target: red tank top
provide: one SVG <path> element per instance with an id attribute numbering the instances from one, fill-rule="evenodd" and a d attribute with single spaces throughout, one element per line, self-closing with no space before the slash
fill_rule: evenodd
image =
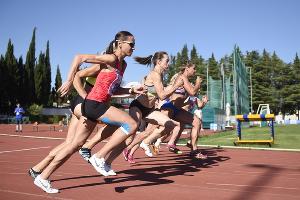
<path id="1" fill-rule="evenodd" d="M 92 100 L 94 100 L 100 102 L 105 102 L 109 101 L 112 95 L 120 85 L 123 77 L 124 72 L 126 68 L 126 64 L 125 63 L 123 70 L 122 67 L 117 59 L 116 65 L 114 70 L 109 72 L 100 72 L 97 76 L 95 84 L 91 91 L 87 94 L 87 99 Z"/>

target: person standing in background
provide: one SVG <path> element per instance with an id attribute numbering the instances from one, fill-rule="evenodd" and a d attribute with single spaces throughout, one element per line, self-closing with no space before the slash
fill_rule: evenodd
<path id="1" fill-rule="evenodd" d="M 19 106 L 21 105 L 18 102 L 17 106 L 14 111 L 16 118 L 16 132 L 22 132 L 23 114 L 25 113 L 25 112 L 23 108 Z"/>

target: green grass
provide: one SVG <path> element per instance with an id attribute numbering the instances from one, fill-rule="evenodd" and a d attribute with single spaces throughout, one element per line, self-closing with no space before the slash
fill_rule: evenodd
<path id="1" fill-rule="evenodd" d="M 300 125 L 275 125 L 275 142 L 271 148 L 295 149 L 300 149 Z M 207 136 L 202 136 L 198 141 L 198 145 L 209 145 L 230 146 L 234 146 L 233 142 L 237 139 L 236 129 L 231 131 L 226 131 Z M 270 139 L 270 127 L 254 127 L 248 128 L 242 127 L 242 139 L 252 139 L 256 140 L 263 139 Z M 247 147 L 269 147 L 269 145 L 261 144 L 241 144 L 238 146 Z M 183 139 L 179 142 L 185 144 L 187 140 Z"/>

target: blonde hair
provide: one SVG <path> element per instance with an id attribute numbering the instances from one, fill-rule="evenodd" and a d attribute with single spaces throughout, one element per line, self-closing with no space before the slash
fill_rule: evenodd
<path id="1" fill-rule="evenodd" d="M 178 73 L 174 74 L 170 80 L 170 85 L 173 85 L 175 81 L 177 78 L 181 73 Z"/>

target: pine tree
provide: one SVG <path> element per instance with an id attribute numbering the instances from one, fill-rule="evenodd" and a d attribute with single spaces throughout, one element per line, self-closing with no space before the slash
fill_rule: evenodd
<path id="1" fill-rule="evenodd" d="M 254 105 L 251 105 L 251 88 L 252 90 L 252 98 L 257 94 L 256 87 L 254 87 L 254 83 L 253 78 L 255 70 L 253 69 L 257 68 L 258 64 L 260 60 L 260 56 L 258 51 L 252 51 L 250 52 L 246 52 L 246 56 L 244 60 L 246 67 L 249 67 L 248 72 L 252 74 L 249 74 L 249 86 L 253 85 L 252 86 L 252 87 L 253 88 L 249 87 L 249 104 L 250 102 L 249 108 L 253 110 L 251 111 L 254 112 L 257 108 L 258 105 L 255 104 L 255 109 L 252 107 L 250 107 Z M 253 102 L 253 99 L 252 100 Z"/>
<path id="2" fill-rule="evenodd" d="M 29 47 L 26 57 L 25 68 L 26 76 L 25 74 L 25 79 L 24 83 L 26 87 L 26 96 L 27 96 L 26 100 L 26 104 L 27 106 L 35 102 L 35 88 L 34 77 L 35 59 L 36 61 L 35 54 L 35 36 L 36 28 L 34 28 L 32 38 Z"/>
<path id="3" fill-rule="evenodd" d="M 254 110 L 257 110 L 259 104 L 268 104 L 272 103 L 272 90 L 270 77 L 271 75 L 271 59 L 269 54 L 265 49 L 258 63 L 252 71 L 253 87 L 253 104 Z"/>
<path id="4" fill-rule="evenodd" d="M 186 44 L 185 44 L 181 52 L 181 58 L 180 56 L 181 61 L 180 59 L 181 65 L 182 65 L 186 64 L 189 60 L 188 53 L 188 49 Z"/>
<path id="5" fill-rule="evenodd" d="M 284 88 L 285 84 L 284 68 L 285 66 L 284 62 L 279 58 L 275 52 L 274 51 L 271 60 L 271 78 L 270 76 L 271 82 L 272 100 L 270 104 L 270 105 L 276 115 L 277 114 L 282 110 L 283 103 L 283 99 L 284 97 L 282 94 L 282 89 Z"/>
<path id="6" fill-rule="evenodd" d="M 289 109 L 289 113 L 292 114 L 296 113 L 297 109 L 298 111 L 299 112 L 300 108 L 300 61 L 297 53 L 296 55 L 293 63 L 291 66 L 290 77 L 289 77 L 291 81 L 290 82 L 289 92 L 286 97 L 286 101 L 292 105 L 292 107 L 293 108 Z M 299 114 L 298 112 L 298 120 L 299 118 Z"/>
<path id="7" fill-rule="evenodd" d="M 212 77 L 215 80 L 220 80 L 221 76 L 220 69 L 219 69 L 217 61 L 216 61 L 213 52 L 212 55 L 209 59 L 208 62 L 208 75 Z"/>
<path id="8" fill-rule="evenodd" d="M 176 72 L 176 57 L 171 55 L 170 58 L 169 70 L 167 72 L 166 81 L 165 85 L 166 84 L 170 83 L 170 81 L 173 76 Z"/>
<path id="9" fill-rule="evenodd" d="M 200 76 L 202 79 L 201 87 L 200 90 L 202 93 L 203 94 L 206 90 L 207 84 L 206 69 L 204 59 L 200 56 L 198 56 L 197 50 L 194 44 L 190 53 L 191 62 L 195 64 L 196 68 L 196 76 Z M 195 81 L 195 77 L 196 78 L 195 76 L 192 81 Z"/>

